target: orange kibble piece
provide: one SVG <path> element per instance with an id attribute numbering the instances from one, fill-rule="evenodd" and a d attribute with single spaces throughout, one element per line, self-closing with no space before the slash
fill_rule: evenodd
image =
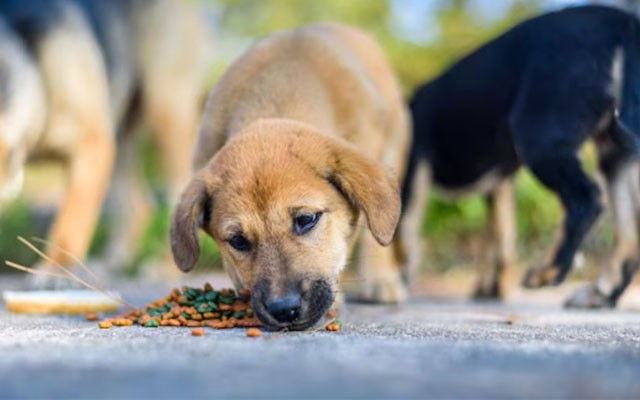
<path id="1" fill-rule="evenodd" d="M 191 331 L 193 337 L 194 336 L 204 336 L 205 332 L 206 331 L 202 328 L 196 328 Z"/>
<path id="2" fill-rule="evenodd" d="M 86 320 L 89 321 L 93 322 L 98 320 L 99 319 L 99 315 L 96 313 L 87 313 L 85 316 Z"/>
<path id="3" fill-rule="evenodd" d="M 326 330 L 329 331 L 335 332 L 340 330 L 340 325 L 336 323 L 331 323 L 326 326 Z"/>
<path id="4" fill-rule="evenodd" d="M 335 310 L 330 310 L 326 313 L 326 317 L 330 319 L 335 319 L 337 316 L 337 311 Z"/>
<path id="5" fill-rule="evenodd" d="M 260 329 L 256 328 L 249 328 L 248 330 L 247 328 L 246 335 L 249 337 L 258 337 L 262 335 L 262 331 Z"/>
<path id="6" fill-rule="evenodd" d="M 100 321 L 98 325 L 101 329 L 108 329 L 112 327 L 113 326 L 111 322 L 106 320 L 104 321 Z"/>

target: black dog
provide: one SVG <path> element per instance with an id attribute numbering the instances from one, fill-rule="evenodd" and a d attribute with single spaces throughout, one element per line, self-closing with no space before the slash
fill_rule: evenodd
<path id="1" fill-rule="evenodd" d="M 635 17 L 622 11 L 602 6 L 584 6 L 550 13 L 522 23 L 460 61 L 436 79 L 417 90 L 411 105 L 415 132 L 410 165 L 404 190 L 404 198 L 407 208 L 425 208 L 414 199 L 418 194 L 412 184 L 420 171 L 428 171 L 432 182 L 441 188 L 455 191 L 469 189 L 482 190 L 491 195 L 493 222 L 500 246 L 498 261 L 488 277 L 481 277 L 476 294 L 483 296 L 500 295 L 499 281 L 502 269 L 512 260 L 514 236 L 510 182 L 519 165 L 526 165 L 542 183 L 558 195 L 566 211 L 562 238 L 549 264 L 528 270 L 523 285 L 532 288 L 561 283 L 570 271 L 576 251 L 602 209 L 599 189 L 583 169 L 576 153 L 586 140 L 593 139 L 597 145 L 600 169 L 606 179 L 616 221 L 617 244 L 612 267 L 603 269 L 598 282 L 572 298 L 568 304 L 576 306 L 614 306 L 638 267 L 637 197 L 638 182 L 637 159 L 640 149 L 640 23 Z"/>

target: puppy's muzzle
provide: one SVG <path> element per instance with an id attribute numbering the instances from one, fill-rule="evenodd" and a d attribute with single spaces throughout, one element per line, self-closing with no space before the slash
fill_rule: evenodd
<path id="1" fill-rule="evenodd" d="M 252 291 L 252 306 L 258 318 L 266 325 L 276 328 L 285 328 L 293 330 L 303 330 L 311 327 L 317 323 L 331 306 L 334 300 L 334 294 L 330 284 L 323 280 L 315 280 L 305 292 L 300 288 L 304 286 L 301 281 L 281 295 L 275 295 L 271 289 L 272 285 L 267 281 L 262 281 L 255 285 Z"/>

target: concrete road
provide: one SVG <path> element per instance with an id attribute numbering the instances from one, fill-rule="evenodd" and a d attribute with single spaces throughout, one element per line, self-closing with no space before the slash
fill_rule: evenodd
<path id="1" fill-rule="evenodd" d="M 605 312 L 566 312 L 557 305 L 519 299 L 505 304 L 492 303 L 480 304 L 457 300 L 416 300 L 402 308 L 352 305 L 339 316 L 346 323 L 342 332 L 270 333 L 255 339 L 246 337 L 243 329 L 223 331 L 207 330 L 205 337 L 192 337 L 188 328 L 115 328 L 103 330 L 81 318 L 16 316 L 0 310 L 0 398 L 379 398 L 640 398 L 640 311 L 631 309 Z M 124 297 L 139 304 L 165 293 L 164 288 L 144 291 L 148 298 L 135 298 L 133 289 L 123 290 Z"/>

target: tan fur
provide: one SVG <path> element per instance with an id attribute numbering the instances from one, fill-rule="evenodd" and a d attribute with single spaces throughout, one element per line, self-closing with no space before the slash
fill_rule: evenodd
<path id="1" fill-rule="evenodd" d="M 134 14 L 136 54 L 140 73 L 143 110 L 142 122 L 148 125 L 158 147 L 165 180 L 167 184 L 169 206 L 175 205 L 191 174 L 191 155 L 197 132 L 198 119 L 207 69 L 207 34 L 195 9 L 182 0 L 165 0 L 141 4 Z M 110 199 L 116 206 L 113 215 L 115 231 L 108 246 L 106 262 L 109 269 L 121 269 L 129 265 L 132 255 L 136 254 L 153 212 L 151 190 L 139 173 L 137 151 L 134 138 L 126 137 L 120 143 Z M 162 268 L 157 268 L 158 260 L 154 260 L 143 272 L 148 278 L 175 279 L 176 270 L 168 252 L 162 255 Z M 128 207 L 119 207 L 125 203 Z"/>
<path id="2" fill-rule="evenodd" d="M 512 180 L 504 180 L 492 192 L 489 198 L 490 202 L 491 236 L 495 260 L 490 264 L 480 265 L 477 283 L 474 294 L 475 298 L 506 298 L 506 277 L 514 264 L 516 249 L 516 233 L 513 184 Z"/>
<path id="3" fill-rule="evenodd" d="M 79 11 L 69 4 L 65 6 L 65 22 L 45 37 L 35 51 L 45 87 L 46 99 L 49 109 L 47 125 L 36 147 L 31 150 L 32 155 L 55 153 L 66 161 L 68 176 L 67 195 L 54 221 L 49 241 L 82 258 L 86 254 L 108 185 L 115 154 L 115 141 L 114 124 L 110 117 L 109 91 L 104 61 L 88 25 Z M 72 259 L 60 252 L 53 249 L 48 253 L 54 261 L 61 264 L 70 264 Z"/>
<path id="4" fill-rule="evenodd" d="M 284 294 L 293 281 L 301 280 L 303 289 L 321 277 L 336 291 L 339 274 L 345 265 L 359 232 L 358 224 L 366 221 L 373 238 L 377 241 L 361 259 L 370 264 L 373 277 L 364 286 L 401 286 L 400 270 L 392 249 L 380 247 L 392 241 L 400 211 L 398 181 L 404 171 L 409 131 L 407 116 L 397 83 L 377 45 L 369 38 L 352 28 L 326 24 L 276 34 L 258 43 L 231 66 L 214 89 L 208 100 L 194 157 L 195 176 L 184 193 L 175 214 L 171 232 L 174 257 L 180 269 L 190 270 L 198 257 L 197 229 L 202 228 L 215 239 L 221 250 L 225 266 L 238 287 L 252 288 L 260 282 L 267 282 L 272 293 Z M 294 234 L 292 228 L 295 215 L 323 212 L 315 229 L 303 235 Z M 401 287 L 384 292 L 368 290 L 371 300 L 397 302 L 405 295 Z M 253 246 L 249 253 L 238 252 L 227 241 L 240 232 Z M 389 174 L 387 167 L 394 167 L 396 175 Z"/>
<path id="5" fill-rule="evenodd" d="M 110 88 L 104 59 L 85 16 L 74 3 L 64 3 L 60 20 L 37 43 L 32 57 L 21 46 L 22 40 L 0 24 L 0 62 L 9 61 L 11 82 L 20 89 L 20 95 L 11 96 L 10 108 L 0 111 L 0 199 L 16 194 L 27 158 L 53 158 L 63 162 L 68 179 L 66 196 L 54 220 L 49 241 L 54 244 L 47 255 L 57 263 L 70 265 L 73 261 L 57 247 L 62 248 L 81 259 L 86 256 L 113 170 L 116 154 L 116 129 L 127 110 L 118 109 Z M 177 199 L 179 191 L 188 180 L 190 163 L 188 155 L 196 132 L 197 112 L 204 75 L 204 61 L 202 55 L 204 32 L 193 8 L 178 0 L 163 0 L 147 4 L 135 4 L 131 19 L 122 23 L 133 23 L 135 45 L 138 56 L 136 73 L 140 76 L 144 108 L 142 117 L 153 129 L 165 162 L 172 200 Z M 138 242 L 134 232 L 142 232 L 145 223 L 127 213 L 132 187 L 145 184 L 132 178 L 136 155 L 129 148 L 118 161 L 128 158 L 116 172 L 116 242 L 127 246 L 111 245 L 120 253 L 109 257 L 124 266 L 133 255 L 133 244 Z M 149 214 L 139 200 L 136 204 L 136 216 Z M 50 285 L 49 280 L 37 276 L 37 284 Z"/>

